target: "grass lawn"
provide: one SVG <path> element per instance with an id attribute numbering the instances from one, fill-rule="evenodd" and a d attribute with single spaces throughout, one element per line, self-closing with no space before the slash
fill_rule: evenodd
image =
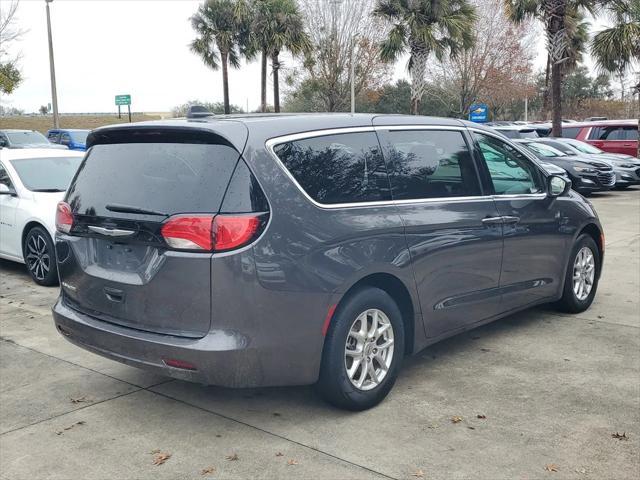
<path id="1" fill-rule="evenodd" d="M 128 123 L 128 116 L 123 114 L 121 119 L 118 119 L 117 115 L 93 116 L 60 116 L 60 123 L 61 128 L 93 129 L 101 126 L 119 123 Z M 17 116 L 13 117 L 0 117 L 0 129 L 23 129 L 36 130 L 45 134 L 49 129 L 53 128 L 53 120 L 51 116 Z M 137 114 L 132 116 L 132 121 L 137 122 L 151 120 L 157 120 L 161 117 L 152 115 Z"/>

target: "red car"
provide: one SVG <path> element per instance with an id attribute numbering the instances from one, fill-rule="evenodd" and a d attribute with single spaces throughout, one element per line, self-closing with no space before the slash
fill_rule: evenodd
<path id="1" fill-rule="evenodd" d="M 573 138 L 587 142 L 606 152 L 613 153 L 618 153 L 637 156 L 638 148 L 638 120 L 602 120 L 598 121 L 562 124 L 562 136 L 568 138 Z"/>

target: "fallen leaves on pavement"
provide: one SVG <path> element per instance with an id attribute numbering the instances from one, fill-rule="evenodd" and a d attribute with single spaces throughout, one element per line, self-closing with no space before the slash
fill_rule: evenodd
<path id="1" fill-rule="evenodd" d="M 211 466 L 204 469 L 202 469 L 201 474 L 203 476 L 211 474 L 215 472 L 215 467 L 214 467 Z"/>
<path id="2" fill-rule="evenodd" d="M 612 434 L 612 438 L 620 440 L 628 440 L 628 437 L 626 436 L 626 432 L 623 432 L 623 434 L 619 434 L 617 431 L 616 433 Z"/>
<path id="3" fill-rule="evenodd" d="M 239 459 L 239 457 L 237 453 L 234 453 L 230 455 L 225 456 L 226 460 L 231 461 L 238 461 Z"/>
<path id="4" fill-rule="evenodd" d="M 482 414 L 478 414 L 477 417 L 479 419 L 485 419 L 487 418 L 486 415 Z"/>
<path id="5" fill-rule="evenodd" d="M 455 416 L 451 417 L 451 422 L 455 424 L 461 422 L 463 419 L 463 417 L 459 416 Z"/>
<path id="6" fill-rule="evenodd" d="M 80 403 L 91 403 L 94 401 L 91 399 L 86 397 L 88 396 L 84 395 L 83 396 L 77 397 L 71 397 L 70 399 L 71 403 L 75 404 Z"/>
<path id="7" fill-rule="evenodd" d="M 291 466 L 294 465 L 298 465 L 298 462 L 297 461 L 293 459 L 289 459 L 287 462 L 287 465 Z"/>
<path id="8" fill-rule="evenodd" d="M 63 431 L 67 431 L 73 428 L 78 425 L 83 425 L 87 422 L 83 421 L 79 421 L 67 427 L 63 428 L 63 430 L 57 431 L 56 433 L 57 435 L 61 435 L 65 432 Z"/>
<path id="9" fill-rule="evenodd" d="M 158 466 L 164 464 L 170 457 L 171 459 L 171 454 L 167 452 L 154 451 L 155 456 L 153 462 L 153 464 Z"/>
<path id="10" fill-rule="evenodd" d="M 545 465 L 545 470 L 551 472 L 558 472 L 559 469 L 557 465 L 553 464 L 549 464 Z"/>
<path id="11" fill-rule="evenodd" d="M 284 455 L 282 454 L 284 453 L 278 452 L 275 454 L 276 457 L 280 457 Z"/>
<path id="12" fill-rule="evenodd" d="M 423 470 L 421 469 L 419 469 L 417 470 L 411 474 L 412 476 L 420 478 L 423 478 L 425 474 Z"/>

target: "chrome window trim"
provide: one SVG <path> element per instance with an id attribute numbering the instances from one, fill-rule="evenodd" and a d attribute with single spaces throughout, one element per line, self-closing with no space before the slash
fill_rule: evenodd
<path id="1" fill-rule="evenodd" d="M 270 138 L 265 143 L 265 148 L 279 167 L 308 201 L 313 205 L 321 209 L 330 210 L 348 208 L 357 208 L 380 207 L 440 203 L 458 203 L 468 201 L 491 201 L 495 199 L 529 199 L 546 198 L 546 193 L 503 195 L 488 195 L 410 199 L 361 202 L 355 202 L 328 204 L 318 202 L 312 198 L 298 182 L 274 151 L 275 146 L 286 142 L 337 134 L 372 132 L 379 130 L 448 130 L 459 131 L 472 130 L 487 134 L 504 141 L 504 137 L 484 130 L 464 127 L 428 125 L 390 125 L 388 126 L 375 126 L 351 127 L 316 130 Z"/>

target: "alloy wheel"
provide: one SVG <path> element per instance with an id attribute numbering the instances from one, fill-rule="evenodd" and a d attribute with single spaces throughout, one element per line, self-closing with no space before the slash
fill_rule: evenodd
<path id="1" fill-rule="evenodd" d="M 40 234 L 30 235 L 27 241 L 27 253 L 26 257 L 27 265 L 32 274 L 37 280 L 44 281 L 49 272 L 51 265 L 51 258 L 50 253 L 47 248 L 47 243 L 44 237 Z"/>
<path id="2" fill-rule="evenodd" d="M 593 253 L 590 248 L 585 246 L 581 248 L 576 256 L 573 269 L 573 290 L 575 295 L 578 300 L 583 301 L 588 297 L 593 287 L 595 276 L 595 259 Z"/>
<path id="3" fill-rule="evenodd" d="M 381 383 L 387 375 L 393 359 L 394 351 L 394 332 L 391 322 L 385 313 L 378 309 L 368 309 L 360 314 L 353 323 L 347 336 L 345 351 L 345 366 L 348 378 L 355 387 L 364 391 L 373 389 Z"/>

